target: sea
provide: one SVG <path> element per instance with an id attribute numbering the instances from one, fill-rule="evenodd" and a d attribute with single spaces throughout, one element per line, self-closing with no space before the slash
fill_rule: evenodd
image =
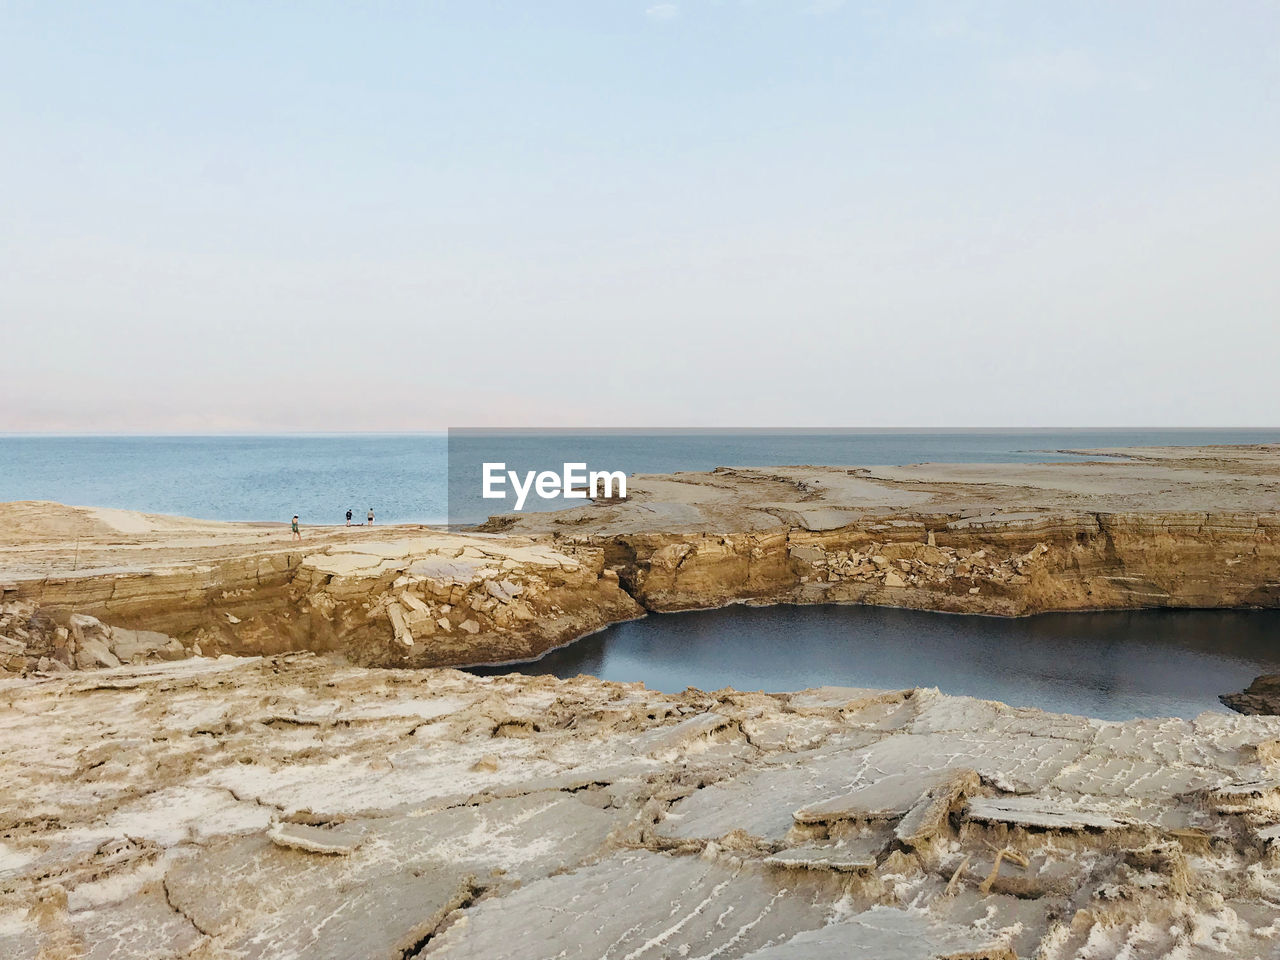
<path id="1" fill-rule="evenodd" d="M 449 500 L 449 437 L 444 433 L 404 435 L 172 436 L 0 436 L 0 501 L 45 500 L 228 521 L 288 521 L 295 513 L 307 525 L 342 524 L 349 508 L 358 522 L 373 508 L 378 523 L 481 522 L 492 510 L 480 496 L 479 483 Z M 861 430 L 517 431 L 488 443 L 507 447 L 513 464 L 526 452 L 550 449 L 572 451 L 589 463 L 628 474 L 708 470 L 723 466 L 832 465 L 867 466 L 929 462 L 1032 462 L 1079 459 L 1059 451 L 1098 447 L 1280 442 L 1280 429 L 1082 429 L 1074 430 Z"/>

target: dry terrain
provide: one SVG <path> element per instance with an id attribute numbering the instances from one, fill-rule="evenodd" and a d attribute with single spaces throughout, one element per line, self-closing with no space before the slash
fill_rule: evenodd
<path id="1" fill-rule="evenodd" d="M 526 659 L 614 622 L 646 613 L 735 603 L 867 603 L 1006 616 L 1046 611 L 1143 607 L 1280 606 L 1280 447 L 1258 446 L 1095 451 L 1096 460 L 1049 464 L 983 464 L 852 467 L 723 468 L 712 472 L 635 477 L 626 502 L 593 504 L 559 512 L 498 517 L 466 535 L 413 526 L 308 528 L 299 543 L 283 525 L 227 524 L 46 503 L 0 503 L 0 636 L 0 668 L 24 672 L 132 659 L 194 653 L 267 654 L 300 650 L 335 651 L 365 665 L 436 666 Z M 101 639 L 110 657 L 80 653 L 85 637 Z M 114 629 L 124 630 L 124 658 L 114 648 Z M 139 641 L 137 631 L 165 635 Z"/>
<path id="2" fill-rule="evenodd" d="M 480 678 L 450 670 L 368 670 L 305 654 L 269 659 L 227 657 L 0 681 L 0 957 L 73 958 L 563 960 L 702 958 L 766 960 L 1093 958 L 1199 960 L 1276 956 L 1280 948 L 1280 718 L 1206 714 L 1199 719 L 1107 723 L 919 690 L 875 691 L 830 688 L 776 695 L 727 691 L 659 695 L 634 684 L 512 676 Z"/>
<path id="3" fill-rule="evenodd" d="M 490 521 L 481 531 L 446 532 L 417 526 L 307 529 L 298 543 L 283 525 L 229 524 L 47 503 L 0 503 L 0 957 L 39 958 L 596 960 L 849 960 L 1104 960 L 1280 957 L 1280 717 L 1206 714 L 1197 719 L 1109 723 L 920 690 L 695 691 L 672 696 L 589 678 L 475 677 L 446 666 L 531 657 L 612 622 L 659 611 L 735 603 L 871 603 L 1008 615 L 1117 606 L 1280 606 L 1280 448 L 1099 450 L 1091 461 L 1046 465 L 742 468 L 634 479 L 629 501 Z"/>

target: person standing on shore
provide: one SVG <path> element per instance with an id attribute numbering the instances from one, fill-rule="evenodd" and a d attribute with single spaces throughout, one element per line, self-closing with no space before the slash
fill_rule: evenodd
<path id="1" fill-rule="evenodd" d="M 371 506 L 368 511 L 367 518 L 367 525 L 373 525 L 374 521 L 374 511 Z"/>
<path id="2" fill-rule="evenodd" d="M 291 523 L 292 539 L 297 540 L 301 540 L 299 525 L 299 516 L 294 515 Z"/>
<path id="3" fill-rule="evenodd" d="M 351 526 L 351 523 L 353 514 L 351 509 L 346 510 L 346 526 Z"/>

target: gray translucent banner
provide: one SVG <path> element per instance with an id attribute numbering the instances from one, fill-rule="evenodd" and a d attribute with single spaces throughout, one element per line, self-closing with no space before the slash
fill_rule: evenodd
<path id="1" fill-rule="evenodd" d="M 448 430 L 448 522 L 454 526 L 478 525 L 492 516 L 581 507 L 591 501 L 565 494 L 566 464 L 574 494 L 587 487 L 590 473 L 648 474 L 711 470 L 720 467 L 803 465 L 866 466 L 928 462 L 1034 462 L 1075 459 L 1061 450 L 1126 445 L 1150 440 L 1149 432 L 1104 430 L 948 430 L 734 429 L 587 429 L 455 428 Z M 539 488 L 539 474 L 555 474 L 554 484 L 549 475 Z"/>

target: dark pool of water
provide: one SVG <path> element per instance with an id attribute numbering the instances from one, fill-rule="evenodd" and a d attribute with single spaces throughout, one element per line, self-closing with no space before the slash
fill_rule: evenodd
<path id="1" fill-rule="evenodd" d="M 611 627 L 532 662 L 481 672 L 524 672 L 569 677 L 584 673 L 615 681 L 641 681 L 657 691 L 678 692 L 691 685 L 708 691 L 728 686 L 743 690 L 786 691 L 827 684 L 879 688 L 935 686 L 946 692 L 1113 720 L 1145 716 L 1193 717 L 1206 710 L 1226 712 L 1217 695 L 1242 689 L 1258 674 L 1280 672 L 1280 611 L 1149 611 L 1053 614 L 1017 619 L 955 615 L 865 606 L 737 606 L 718 610 L 659 615 Z"/>

